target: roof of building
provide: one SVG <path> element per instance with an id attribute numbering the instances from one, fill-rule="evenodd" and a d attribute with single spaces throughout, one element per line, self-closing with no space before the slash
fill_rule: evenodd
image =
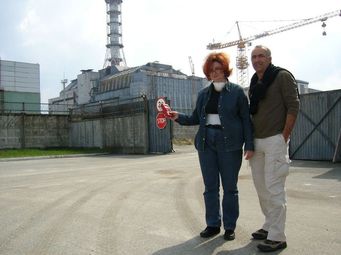
<path id="1" fill-rule="evenodd" d="M 77 86 L 77 79 L 72 79 L 74 80 L 70 80 L 72 81 L 65 87 L 65 91 L 69 91 L 73 89 Z"/>
<path id="2" fill-rule="evenodd" d="M 103 77 L 102 81 L 105 80 L 109 80 L 116 77 L 122 76 L 128 74 L 133 73 L 140 69 L 141 66 L 138 66 L 136 67 L 123 69 L 122 71 L 112 74 L 108 75 L 104 77 Z"/>
<path id="3" fill-rule="evenodd" d="M 188 76 L 187 75 L 178 70 L 173 69 L 172 65 L 160 64 L 160 63 L 156 61 L 157 62 L 150 62 L 144 65 L 134 67 L 130 68 L 122 68 L 122 71 L 119 71 L 117 73 L 111 74 L 106 76 L 101 79 L 103 81 L 110 80 L 116 77 L 124 76 L 125 75 L 140 71 L 144 72 L 148 72 L 148 73 L 157 75 L 159 73 L 166 73 L 183 77 L 183 78 Z M 118 70 L 117 67 L 119 66 L 114 67 Z"/>

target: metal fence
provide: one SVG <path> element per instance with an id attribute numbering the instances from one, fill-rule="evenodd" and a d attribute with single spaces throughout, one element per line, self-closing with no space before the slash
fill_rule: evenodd
<path id="1" fill-rule="evenodd" d="M 62 102 L 50 104 L 48 103 L 15 102 L 11 101 L 4 101 L 0 99 L 0 113 L 3 114 L 17 113 L 38 114 L 53 114 L 84 115 L 93 116 L 109 114 L 123 114 L 129 112 L 129 113 L 133 110 L 141 111 L 143 109 L 133 106 L 127 109 L 126 105 L 139 102 L 145 101 L 147 97 L 142 96 L 138 97 L 130 98 L 123 99 L 117 98 L 91 103 L 80 105 L 76 105 Z"/>
<path id="2" fill-rule="evenodd" d="M 315 160 L 327 160 L 340 161 L 341 157 L 340 155 L 341 117 L 341 90 L 336 90 L 332 91 L 328 91 L 301 95 L 301 100 L 300 111 L 291 137 L 290 148 L 290 155 L 292 159 Z"/>
<path id="3" fill-rule="evenodd" d="M 49 104 L 47 103 L 39 103 L 21 102 L 17 102 L 1 101 L 0 99 L 0 113 L 4 114 L 13 113 L 20 113 L 41 114 L 49 114 Z M 64 113 L 68 113 L 64 111 L 60 111 L 59 113 L 66 114 Z"/>

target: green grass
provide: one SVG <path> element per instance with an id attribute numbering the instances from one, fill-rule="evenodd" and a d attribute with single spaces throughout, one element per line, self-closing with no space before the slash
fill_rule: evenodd
<path id="1" fill-rule="evenodd" d="M 46 149 L 4 149 L 0 150 L 0 158 L 5 158 L 26 157 L 47 156 L 62 155 L 82 154 L 99 153 L 106 153 L 110 152 L 109 150 L 96 148 L 48 148 Z"/>

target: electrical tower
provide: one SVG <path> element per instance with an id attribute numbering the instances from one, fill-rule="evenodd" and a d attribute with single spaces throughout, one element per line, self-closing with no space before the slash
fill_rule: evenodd
<path id="1" fill-rule="evenodd" d="M 106 67 L 110 65 L 115 66 L 126 66 L 125 55 L 124 57 L 122 38 L 122 29 L 121 8 L 122 0 L 105 0 L 106 4 L 107 22 L 107 41 L 106 48 L 107 46 L 106 56 L 105 60 L 104 67 Z"/>
<path id="2" fill-rule="evenodd" d="M 248 86 L 248 65 L 249 67 L 248 59 L 246 55 L 246 48 L 247 44 L 254 40 L 264 37 L 279 33 L 290 30 L 317 22 L 322 22 L 323 31 L 322 35 L 326 35 L 325 29 L 326 25 L 325 21 L 329 18 L 337 16 L 341 16 L 341 10 L 338 10 L 331 12 L 315 17 L 301 20 L 288 25 L 283 26 L 270 30 L 262 32 L 264 33 L 257 34 L 243 38 L 240 31 L 238 21 L 236 23 L 238 30 L 239 35 L 239 39 L 237 40 L 225 43 L 209 43 L 206 48 L 210 50 L 221 49 L 237 45 L 237 51 L 236 64 L 238 75 L 238 82 L 241 86 L 246 87 Z"/>

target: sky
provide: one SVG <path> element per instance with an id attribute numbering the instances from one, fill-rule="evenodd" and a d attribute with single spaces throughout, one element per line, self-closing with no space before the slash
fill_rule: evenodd
<path id="1" fill-rule="evenodd" d="M 237 40 L 238 34 L 235 22 L 239 20 L 241 36 L 246 37 L 301 20 L 310 18 L 341 9 L 341 0 L 310 1 L 306 0 L 288 0 L 284 1 L 260 0 L 229 1 L 225 0 L 122 0 L 122 38 L 127 66 L 132 67 L 155 61 L 170 65 L 188 75 L 192 74 L 188 56 L 193 59 L 195 75 L 203 77 L 202 66 L 205 58 L 211 51 L 206 49 L 207 44 L 213 42 L 227 42 Z M 41 101 L 46 104 L 49 98 L 58 97 L 62 87 L 61 80 L 65 78 L 69 80 L 75 79 L 82 69 L 102 70 L 105 60 L 106 46 L 106 6 L 104 0 L 0 0 L 0 59 L 40 64 Z M 318 22 L 253 41 L 252 45 L 264 44 L 271 49 L 273 64 L 290 70 L 297 79 L 309 82 L 309 88 L 321 90 L 341 89 L 341 15 L 326 20 L 326 36 L 322 36 L 322 23 Z M 231 66 L 234 70 L 230 80 L 237 83 L 235 62 L 237 46 L 221 49 L 231 56 Z M 247 49 L 247 57 L 251 54 L 252 46 Z M 254 72 L 250 64 L 249 78 Z"/>

